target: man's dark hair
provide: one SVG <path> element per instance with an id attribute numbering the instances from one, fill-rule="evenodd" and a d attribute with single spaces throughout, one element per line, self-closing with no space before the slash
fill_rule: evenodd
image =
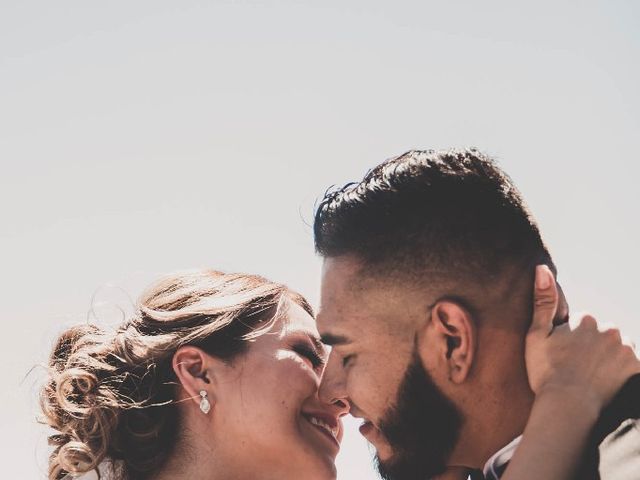
<path id="1" fill-rule="evenodd" d="M 427 269 L 440 271 L 454 279 L 491 280 L 500 275 L 506 266 L 532 270 L 536 264 L 545 263 L 555 271 L 550 255 L 542 240 L 538 229 L 513 182 L 490 157 L 474 149 L 454 149 L 445 151 L 410 151 L 382 163 L 367 173 L 362 181 L 329 190 L 318 206 L 315 214 L 314 231 L 316 251 L 325 258 L 352 254 L 376 272 L 415 273 Z"/>

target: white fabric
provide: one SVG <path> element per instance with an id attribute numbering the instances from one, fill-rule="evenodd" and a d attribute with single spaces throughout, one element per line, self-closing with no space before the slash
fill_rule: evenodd
<path id="1" fill-rule="evenodd" d="M 499 478 L 498 472 L 496 470 L 497 467 L 509 462 L 513 456 L 523 436 L 519 436 L 512 441 L 489 458 L 489 459 L 485 464 L 483 471 L 484 476 L 488 478 Z"/>

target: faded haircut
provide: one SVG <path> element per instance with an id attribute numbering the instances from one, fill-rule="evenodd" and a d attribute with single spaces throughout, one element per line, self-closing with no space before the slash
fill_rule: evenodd
<path id="1" fill-rule="evenodd" d="M 362 180 L 327 190 L 315 211 L 314 234 L 316 252 L 324 257 L 355 256 L 371 271 L 387 275 L 393 274 L 419 276 L 426 271 L 437 271 L 455 281 L 491 282 L 498 279 L 508 269 L 533 273 L 536 264 L 546 264 L 555 272 L 555 267 L 538 229 L 513 181 L 497 165 L 493 159 L 473 148 L 436 151 L 413 150 L 385 161 L 368 172 Z"/>

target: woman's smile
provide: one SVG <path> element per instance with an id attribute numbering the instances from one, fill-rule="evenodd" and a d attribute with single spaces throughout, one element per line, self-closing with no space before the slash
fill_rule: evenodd
<path id="1" fill-rule="evenodd" d="M 339 451 L 342 432 L 341 424 L 340 420 L 325 414 L 315 413 L 303 413 L 302 416 L 306 424 L 308 424 L 312 430 L 330 442 L 332 446 L 332 450 Z"/>

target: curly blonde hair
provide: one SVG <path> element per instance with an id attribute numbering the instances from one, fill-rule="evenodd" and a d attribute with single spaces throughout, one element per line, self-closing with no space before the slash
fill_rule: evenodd
<path id="1" fill-rule="evenodd" d="M 157 471 L 175 448 L 179 433 L 179 416 L 176 407 L 176 379 L 171 362 L 176 349 L 186 345 L 198 346 L 208 353 L 230 362 L 247 349 L 251 340 L 266 332 L 285 311 L 290 302 L 295 302 L 313 316 L 312 309 L 303 297 L 284 286 L 255 275 L 223 273 L 212 269 L 169 276 L 162 279 L 145 291 L 138 301 L 136 315 L 125 322 L 114 332 L 108 332 L 94 325 L 85 324 L 69 328 L 57 339 L 49 361 L 49 374 L 40 399 L 45 422 L 56 432 L 48 437 L 53 449 L 49 461 L 49 480 L 57 480 L 95 470 L 102 461 L 108 460 L 121 479 L 142 479 Z"/>

